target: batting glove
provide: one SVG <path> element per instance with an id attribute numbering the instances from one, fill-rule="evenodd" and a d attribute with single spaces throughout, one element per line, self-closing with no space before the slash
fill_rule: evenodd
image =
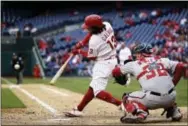
<path id="1" fill-rule="evenodd" d="M 74 55 L 76 55 L 80 53 L 80 49 L 74 49 L 70 52 Z"/>
<path id="2" fill-rule="evenodd" d="M 79 49 L 84 46 L 82 42 L 78 42 L 75 46 L 74 48 L 77 49 Z"/>

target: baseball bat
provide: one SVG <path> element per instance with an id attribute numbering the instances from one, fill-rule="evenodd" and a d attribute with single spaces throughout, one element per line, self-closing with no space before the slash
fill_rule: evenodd
<path id="1" fill-rule="evenodd" d="M 69 57 L 61 67 L 55 75 L 50 82 L 51 85 L 55 85 L 54 84 L 63 72 L 68 63 L 71 59 L 73 56 L 73 55 L 72 53 Z"/>

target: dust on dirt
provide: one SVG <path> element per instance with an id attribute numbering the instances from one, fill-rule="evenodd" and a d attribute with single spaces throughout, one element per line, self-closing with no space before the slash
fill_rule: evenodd
<path id="1" fill-rule="evenodd" d="M 63 89 L 58 88 L 54 86 L 39 84 L 27 84 L 19 86 L 36 97 L 56 110 L 53 114 L 43 107 L 33 99 L 32 99 L 27 96 L 17 88 L 10 88 L 20 99 L 28 107 L 23 109 L 2 109 L 2 115 L 1 120 L 3 125 L 59 125 L 113 125 L 122 125 L 119 119 L 124 114 L 115 106 L 99 100 L 95 99 L 91 102 L 88 105 L 84 110 L 84 116 L 80 118 L 68 118 L 63 115 L 63 112 L 71 110 L 75 106 L 79 103 L 83 96 L 83 95 Z M 151 111 L 149 116 L 146 122 L 146 125 L 157 124 L 164 124 L 176 125 L 180 124 L 183 125 L 187 125 L 187 108 L 182 106 L 181 110 L 184 116 L 181 122 L 172 122 L 168 120 L 163 116 L 160 116 L 163 110 L 162 109 Z M 48 90 L 52 88 L 55 92 Z"/>

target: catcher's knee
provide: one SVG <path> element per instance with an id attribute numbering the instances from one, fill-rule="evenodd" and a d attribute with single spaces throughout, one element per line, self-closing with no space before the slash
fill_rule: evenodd
<path id="1" fill-rule="evenodd" d="M 126 100 L 131 92 L 124 92 L 122 96 L 122 101 L 125 97 Z"/>

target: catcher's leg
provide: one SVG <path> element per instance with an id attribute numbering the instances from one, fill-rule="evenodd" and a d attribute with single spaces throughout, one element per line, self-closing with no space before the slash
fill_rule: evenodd
<path id="1" fill-rule="evenodd" d="M 176 103 L 175 103 L 170 107 L 165 110 L 167 111 L 166 118 L 172 118 L 172 121 L 180 121 L 181 120 L 183 116 L 179 108 L 178 108 Z"/>
<path id="2" fill-rule="evenodd" d="M 123 117 L 121 117 L 120 121 L 123 123 L 138 123 L 142 122 L 146 119 L 149 114 L 147 107 L 138 101 L 137 98 L 129 98 L 129 95 L 127 94 L 123 96 L 123 102 L 124 108 L 127 113 L 131 113 L 134 117 L 135 115 L 135 118 L 131 117 L 127 117 L 125 114 Z"/>

